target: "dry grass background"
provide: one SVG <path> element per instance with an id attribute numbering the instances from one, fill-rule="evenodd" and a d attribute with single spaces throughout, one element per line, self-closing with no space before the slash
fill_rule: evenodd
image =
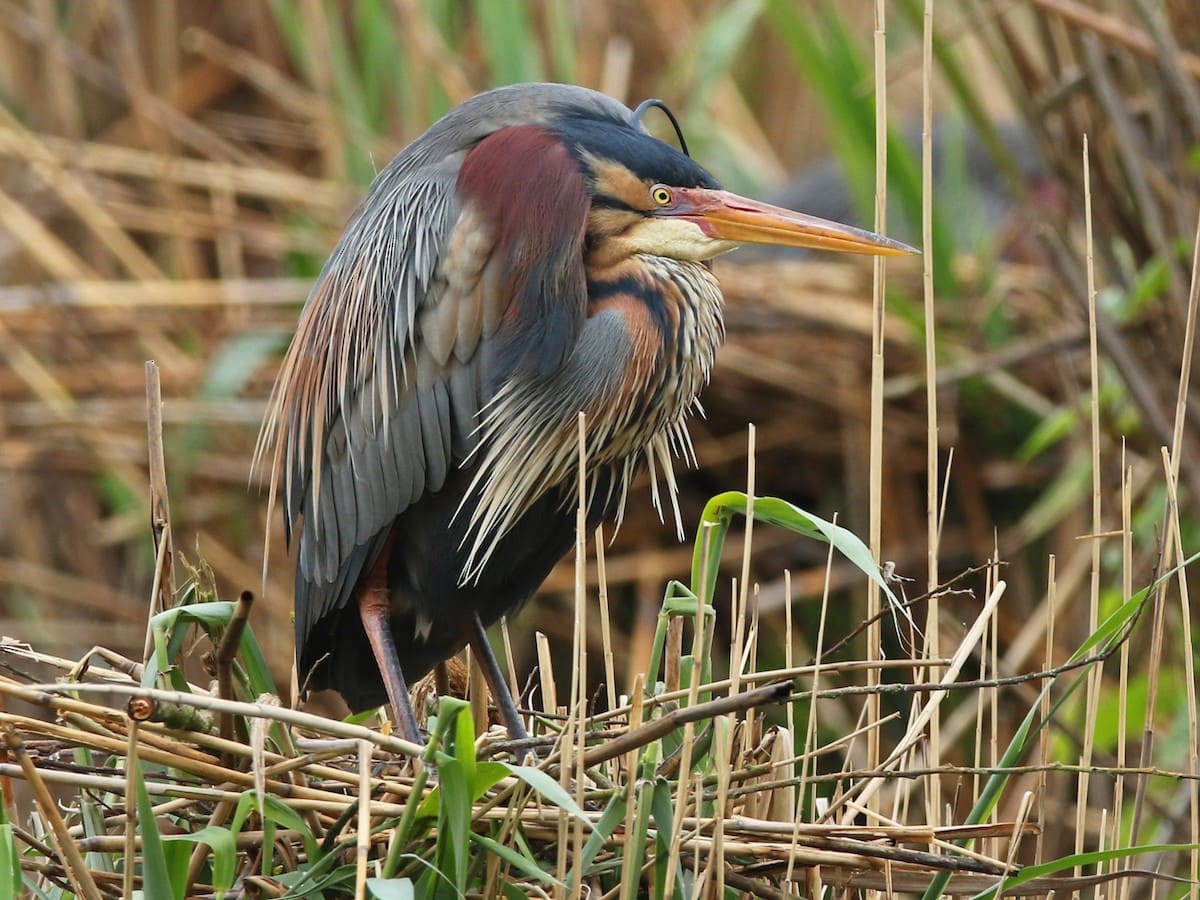
<path id="1" fill-rule="evenodd" d="M 850 155 L 856 115 L 870 99 L 870 4 L 684 3 L 515 4 L 506 18 L 485 2 L 244 3 L 0 1 L 0 632 L 71 659 L 97 643 L 139 656 L 155 559 L 149 533 L 144 360 L 156 359 L 162 379 L 165 448 L 175 550 L 210 567 L 222 597 L 259 587 L 266 505 L 248 465 L 266 394 L 310 281 L 372 173 L 454 101 L 496 83 L 544 76 L 600 87 L 628 101 L 660 95 L 681 113 L 695 155 L 734 188 L 763 195 L 831 150 Z M 940 555 L 943 577 L 999 557 L 1009 589 L 992 622 L 984 677 L 1019 674 L 1062 662 L 1090 631 L 1091 608 L 1106 612 L 1161 571 L 1166 487 L 1159 447 L 1175 447 L 1182 548 L 1194 546 L 1198 409 L 1177 402 L 1200 185 L 1200 15 L 1189 1 L 1114 0 L 1100 8 L 1062 0 L 939 5 L 935 116 L 969 124 L 987 149 L 990 122 L 1016 120 L 1040 162 L 1032 174 L 1003 153 L 987 162 L 1006 199 L 986 241 L 967 242 L 946 206 L 953 191 L 977 191 L 964 142 L 945 139 L 960 168 L 933 192 L 939 218 L 937 337 L 940 464 L 949 470 Z M 746 423 L 756 423 L 756 488 L 868 534 L 872 269 L 829 259 L 736 259 L 720 261 L 730 333 L 694 432 L 700 468 L 682 478 L 684 523 L 695 523 L 709 495 L 746 484 Z M 927 566 L 925 353 L 919 264 L 888 269 L 881 555 L 923 588 Z M 1148 615 L 1128 646 L 1128 679 L 1107 668 L 1101 693 L 1064 710 L 1051 740 L 1070 757 L 1090 732 L 1099 765 L 1138 757 L 1145 697 L 1158 687 L 1156 765 L 1195 774 L 1180 603 L 1160 593 L 1165 642 L 1156 645 Z M 641 489 L 605 558 L 620 685 L 645 668 L 665 581 L 685 575 L 692 555 L 657 519 Z M 750 571 L 759 589 L 760 669 L 783 662 L 784 570 L 797 599 L 819 598 L 826 577 L 825 548 L 759 526 Z M 963 703 L 944 732 L 943 761 L 980 765 L 1009 739 L 1036 692 L 1017 686 L 974 704 Z M 900 127 L 920 121 L 920 7 L 914 0 L 891 8 L 886 72 L 891 113 Z M 280 685 L 291 661 L 290 564 L 275 526 L 267 584 L 252 622 Z M 568 560 L 512 628 L 519 672 L 534 665 L 532 629 L 570 646 L 574 573 Z M 1099 430 L 1093 439 L 1081 152 L 1089 135 L 1098 317 Z M 1187 841 L 1195 781 L 1150 790 L 1158 839 Z M 862 575 L 835 561 L 826 647 L 860 623 Z M 978 572 L 941 598 L 943 646 L 954 647 L 981 605 L 986 575 Z M 859 49 L 865 70 L 836 69 L 848 106 L 820 85 L 804 41 L 816 38 L 833 67 L 841 34 Z M 1044 815 L 1074 819 L 1079 783 L 1067 774 L 1038 789 Z M 815 647 L 816 603 L 797 604 L 791 658 L 807 662 Z M 860 700 L 822 701 L 821 734 L 852 730 Z M 1111 778 L 1093 780 L 1086 834 L 1094 847 L 1114 788 Z M 1080 539 L 1093 533 L 1091 454 L 1099 453 L 1102 541 Z M 1068 852 L 1076 837 L 1068 828 L 1045 835 L 1047 857 Z M 945 775 L 946 798 L 969 806 L 970 781 Z M 905 209 L 914 182 L 901 172 L 892 188 L 892 208 Z M 1115 697 L 1129 699 L 1131 729 L 1117 730 Z M 1047 562 L 1056 559 L 1056 610 L 1047 603 Z M 729 576 L 737 574 L 738 541 L 729 541 Z M 895 168 L 905 162 L 904 142 L 891 148 Z M 884 628 L 887 655 L 904 652 Z M 598 625 L 588 639 L 601 659 Z"/>
<path id="2" fill-rule="evenodd" d="M 381 163 L 426 126 L 434 110 L 414 107 L 393 80 L 379 74 L 381 122 L 349 122 L 325 71 L 302 72 L 268 4 L 70 4 L 56 23 L 52 6 L 12 4 L 4 55 L 7 62 L 3 262 L 3 501 L 9 511 L 0 534 L 0 580 L 7 599 L 5 632 L 24 634 L 56 652 L 89 645 L 103 620 L 106 642 L 124 649 L 140 643 L 153 558 L 146 531 L 144 359 L 161 366 L 176 546 L 209 562 L 224 593 L 257 586 L 265 505 L 249 475 L 249 448 L 274 370 L 314 271 L 363 190 L 363 161 Z M 730 303 L 729 341 L 706 401 L 709 417 L 695 426 L 701 470 L 685 479 L 685 521 L 692 522 L 710 493 L 745 481 L 745 424 L 757 422 L 761 488 L 866 530 L 867 364 L 870 351 L 870 269 L 826 260 L 741 267 L 732 258 L 720 264 Z M 1028 343 L 1015 375 L 984 359 L 974 383 L 1011 378 L 1031 386 L 1043 414 L 1078 385 L 1063 381 L 1040 341 L 1085 359 L 1086 336 L 1078 314 L 1051 296 L 1057 286 L 1035 268 L 1002 265 L 947 305 L 955 359 L 972 361 L 984 349 L 976 332 L 982 318 L 994 314 Z M 717 78 L 706 102 L 683 106 L 709 145 L 725 134 L 756 155 L 752 169 L 778 178 L 824 148 L 816 98 L 806 96 L 776 45 L 739 84 L 734 71 Z M 581 22 L 577 66 L 583 83 L 604 83 L 626 98 L 692 95 L 682 44 L 712 16 L 669 4 L 609 9 L 606 22 Z M 887 552 L 905 572 L 921 568 L 924 420 L 919 382 L 920 331 L 895 317 L 888 327 L 890 388 L 885 519 Z M 1014 445 L 992 446 L 953 413 L 944 420 L 943 444 L 956 450 L 953 524 L 946 548 L 956 559 L 979 561 L 990 556 L 993 526 L 1015 520 L 1014 488 L 1033 496 L 1056 468 L 1056 459 L 1009 465 Z M 609 586 L 654 615 L 663 581 L 678 574 L 688 552 L 639 500 L 608 558 Z M 283 672 L 288 655 L 289 566 L 276 540 L 269 586 L 259 611 L 269 654 Z M 478 56 L 478 25 L 462 22 L 462 53 L 423 73 L 453 98 L 488 86 L 491 73 Z M 784 565 L 811 568 L 819 585 L 824 554 L 801 560 L 760 534 L 761 579 L 777 580 Z M 562 636 L 571 616 L 553 603 L 529 614 L 545 631 Z M 916 296 L 920 270 L 896 266 L 893 284 Z M 292 10 L 302 21 L 334 15 L 334 8 L 300 4 Z M 991 413 L 1010 414 L 1011 400 L 993 395 Z M 771 42 L 766 23 L 758 23 L 753 40 Z M 569 567 L 550 586 L 570 590 Z M 403 5 L 390 21 L 402 34 Z M 752 90 L 758 80 L 787 89 Z M 944 391 L 953 404 L 960 380 Z M 1064 524 L 1068 541 L 1082 529 Z M 305 31 L 314 44 L 323 28 Z"/>

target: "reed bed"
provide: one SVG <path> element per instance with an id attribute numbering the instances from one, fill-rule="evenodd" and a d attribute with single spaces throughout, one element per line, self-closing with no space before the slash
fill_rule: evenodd
<path id="1" fill-rule="evenodd" d="M 0 716 L 8 746 L 0 766 L 0 896 L 296 896 L 813 896 L 836 892 L 1196 897 L 1200 835 L 1191 562 L 1196 532 L 1198 421 L 1190 388 L 1198 289 L 1200 18 L 1192 3 L 1113 0 L 1102 9 L 1068 0 L 842 5 L 775 2 L 562 5 L 414 2 L 222 4 L 122 0 L 68 5 L 0 0 L 0 635 Z M 347 720 L 333 699 L 293 704 L 287 553 L 248 465 L 266 394 L 313 275 L 376 168 L 452 103 L 492 84 L 531 78 L 576 80 L 629 100 L 662 95 L 679 112 L 697 156 L 736 189 L 765 194 L 833 147 L 844 178 L 819 181 L 814 202 L 846 192 L 851 216 L 922 245 L 923 263 L 883 267 L 760 255 L 719 261 L 729 332 L 694 435 L 700 468 L 680 476 L 682 518 L 697 534 L 684 546 L 636 496 L 619 534 L 586 535 L 527 610 L 497 634 L 536 736 L 534 748 L 512 746 L 476 699 L 417 697 L 431 733 L 427 751 L 403 744 L 377 719 Z"/>

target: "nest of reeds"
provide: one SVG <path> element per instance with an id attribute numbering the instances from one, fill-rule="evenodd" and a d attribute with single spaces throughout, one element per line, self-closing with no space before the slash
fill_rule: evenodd
<path id="1" fill-rule="evenodd" d="M 870 11 L 769 4 L 649 4 L 628 30 L 622 5 L 572 21 L 557 4 L 483 4 L 440 17 L 415 4 L 24 3 L 2 0 L 0 80 L 0 508 L 1 691 L 6 738 L 0 889 L 46 896 L 332 896 L 370 889 L 378 896 L 519 894 L 816 896 L 824 888 L 963 893 L 1153 892 L 1198 879 L 1197 722 L 1187 548 L 1195 533 L 1197 416 L 1188 392 L 1196 311 L 1200 18 L 1193 3 L 1116 0 L 1104 11 L 1064 0 L 938 5 L 926 63 L 918 0 L 887 5 L 891 60 L 870 53 Z M 671 98 L 704 162 L 734 183 L 781 176 L 831 139 L 861 221 L 869 221 L 876 162 L 873 95 L 917 123 L 923 72 L 931 73 L 934 116 L 963 123 L 967 138 L 935 137 L 932 190 L 921 187 L 922 144 L 894 131 L 888 198 L 932 261 L 930 275 L 892 265 L 885 286 L 868 267 L 786 259 L 720 262 L 730 332 L 694 435 L 701 467 L 680 480 L 684 522 L 718 521 L 732 536 L 702 565 L 635 499 L 620 533 L 596 541 L 587 561 L 563 563 L 503 643 L 536 736 L 536 760 L 492 728 L 479 692 L 426 701 L 429 750 L 405 746 L 373 720 L 353 724 L 289 709 L 290 605 L 283 543 L 245 483 L 264 397 L 313 275 L 374 168 L 452 102 L 499 81 L 559 75 L 625 96 Z M 800 506 L 867 536 L 886 574 L 820 541 L 819 521 Z M 981 201 L 990 240 L 969 244 L 961 196 Z M 732 488 L 748 485 L 758 523 L 745 535 Z M 910 619 L 862 599 L 870 591 L 910 605 Z M 255 588 L 254 630 L 238 625 L 244 589 Z M 934 213 L 925 242 L 921 211 L 927 196 Z M 746 422 L 758 424 L 748 462 Z"/>
<path id="2" fill-rule="evenodd" d="M 361 722 L 335 721 L 281 706 L 247 619 L 252 596 L 233 603 L 211 600 L 203 571 L 192 571 L 174 606 L 149 620 L 153 651 L 144 664 L 99 648 L 75 661 L 48 656 L 9 639 L 0 645 L 6 761 L 0 764 L 6 801 L 30 793 L 36 812 L 30 819 L 0 823 L 0 878 L 19 892 L 22 880 L 83 897 L 375 896 L 506 895 L 701 896 L 714 890 L 761 897 L 818 896 L 824 888 L 1028 895 L 1083 889 L 1127 878 L 1174 879 L 1130 859 L 1184 849 L 1157 844 L 1043 860 L 1049 810 L 1027 790 L 1008 818 L 996 806 L 1014 779 L 1044 787 L 1051 773 L 1091 768 L 1064 764 L 1049 751 L 1051 714 L 1124 644 L 1146 601 L 1144 594 L 1126 604 L 1066 664 L 1016 679 L 961 683 L 964 665 L 997 665 L 987 648 L 989 627 L 1006 586 L 999 578 L 951 657 L 826 661 L 818 637 L 819 662 L 765 670 L 759 658 L 763 622 L 745 590 L 732 601 L 737 632 L 724 678 L 714 678 L 710 549 L 718 552 L 733 513 L 743 512 L 798 533 L 823 532 L 847 558 L 860 558 L 865 546 L 781 501 L 728 494 L 710 504 L 697 546 L 696 590 L 676 582 L 663 600 L 649 672 L 619 696 L 610 679 L 604 697 L 588 695 L 585 595 L 578 598 L 573 677 L 557 682 L 546 658 L 532 739 L 512 743 L 501 728 L 476 729 L 469 701 L 448 695 L 421 707 L 429 742 L 422 748 Z M 978 721 L 1000 703 L 1023 703 L 1022 686 L 1044 684 L 1022 730 L 990 764 L 931 764 L 924 747 L 929 723 L 953 696 L 975 697 Z M 905 825 L 907 808 L 939 777 L 975 780 L 970 811 L 943 824 Z M 865 715 L 840 738 L 821 745 L 816 727 L 817 705 L 852 698 Z M 920 699 L 906 725 L 868 710 L 895 692 Z M 185 681 L 179 657 L 191 644 L 214 676 L 209 689 Z M 601 602 L 605 668 L 613 676 L 606 603 Z M 881 670 L 909 676 L 883 687 L 863 675 Z M 962 716 L 946 716 L 944 734 L 965 726 Z M 1154 771 L 1156 778 L 1187 780 L 1186 772 Z M 873 741 L 881 763 L 863 768 Z M 821 763 L 832 756 L 845 762 L 831 772 Z M 1117 779 L 1152 774 L 1120 768 Z M 904 622 L 908 602 L 890 610 Z M 1032 852 L 1041 865 L 1017 865 Z"/>

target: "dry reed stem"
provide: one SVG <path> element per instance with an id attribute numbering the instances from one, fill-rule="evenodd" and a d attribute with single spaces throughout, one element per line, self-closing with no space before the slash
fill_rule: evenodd
<path id="1" fill-rule="evenodd" d="M 1184 680 L 1188 721 L 1188 761 L 1190 774 L 1200 775 L 1200 754 L 1197 735 L 1200 723 L 1197 711 L 1197 696 L 1192 634 L 1192 618 L 1188 585 L 1184 571 L 1180 568 L 1178 575 L 1181 621 L 1181 643 L 1185 676 Z M 1174 474 L 1174 465 L 1167 448 L 1161 448 L 1167 490 L 1168 508 L 1167 520 L 1170 532 L 1169 541 L 1176 560 L 1182 562 L 1185 558 L 1180 529 L 1176 478 Z M 1188 791 L 1190 836 L 1193 848 L 1190 852 L 1191 864 L 1191 876 L 1194 882 L 1200 882 L 1200 791 Z M 1197 889 L 1193 885 L 1192 894 Z"/>
<path id="2" fill-rule="evenodd" d="M 365 898 L 369 854 L 371 843 L 371 758 L 373 747 L 368 741 L 358 741 L 358 772 L 359 776 L 355 868 L 355 898 Z"/>
<path id="3" fill-rule="evenodd" d="M 49 824 L 56 840 L 58 852 L 62 858 L 65 870 L 76 892 L 89 900 L 99 900 L 100 894 L 83 857 L 70 835 L 53 796 L 49 791 L 41 775 L 26 752 L 24 745 L 17 733 L 10 727 L 5 727 L 4 738 L 9 751 L 17 758 L 21 772 L 33 791 L 42 815 Z"/>
<path id="4" fill-rule="evenodd" d="M 953 682 L 973 651 L 978 646 L 999 602 L 1005 591 L 1006 583 L 998 579 L 942 678 L 942 685 Z M 895 746 L 882 764 L 874 767 L 882 771 L 888 768 L 903 757 L 905 753 L 921 739 L 930 718 L 949 693 L 943 690 L 931 694 L 930 699 L 917 717 L 908 727 L 906 734 Z M 858 803 L 865 804 L 878 792 L 885 782 L 883 777 L 874 777 L 856 787 L 853 793 Z"/>
<path id="5" fill-rule="evenodd" d="M 1087 281 L 1087 304 L 1089 329 L 1090 402 L 1092 487 L 1091 494 L 1091 533 L 1096 538 L 1090 541 L 1091 558 L 1088 627 L 1088 633 L 1093 633 L 1099 624 L 1100 582 L 1100 551 L 1102 476 L 1100 468 L 1101 453 L 1100 440 L 1100 391 L 1096 301 L 1096 287 L 1090 167 L 1088 136 L 1084 133 L 1082 156 L 1084 194 L 1085 262 Z M 1099 700 L 1099 691 L 1103 669 L 1100 662 L 1088 672 L 1084 721 L 1094 721 Z M 1086 803 L 1079 803 L 1076 808 L 1075 837 L 1075 853 L 1081 853 L 1086 835 L 1085 821 Z M 1085 766 L 1090 762 L 1093 752 L 1093 731 L 1086 728 L 1083 738 L 1082 760 Z M 1078 778 L 1078 794 L 1082 799 L 1088 796 L 1089 775 L 1083 771 Z M 1075 876 L 1080 877 L 1083 868 L 1076 866 Z"/>
<path id="6" fill-rule="evenodd" d="M 882 533 L 883 494 L 884 360 L 884 333 L 886 264 L 883 257 L 872 257 L 872 344 L 870 390 L 869 460 L 869 544 L 874 562 L 881 566 L 883 560 Z M 874 230 L 885 234 L 887 214 L 887 147 L 886 6 L 884 0 L 875 0 L 874 17 L 875 180 Z M 880 587 L 872 580 L 867 581 L 867 616 L 870 622 L 866 631 L 866 659 L 874 660 L 880 657 L 882 633 L 877 619 L 881 606 Z M 879 765 L 881 751 L 878 731 L 871 729 L 866 735 L 868 767 L 875 768 Z M 865 705 L 865 714 L 871 722 L 880 719 L 880 705 L 877 697 L 869 695 Z M 868 686 L 878 685 L 878 673 L 870 670 L 867 674 Z"/>
<path id="7" fill-rule="evenodd" d="M 8 694 L 34 704 L 58 709 L 89 708 L 58 695 L 62 693 L 83 693 L 106 694 L 193 706 L 202 709 L 251 718 L 257 717 L 280 722 L 293 727 L 310 729 L 336 737 L 368 741 L 383 750 L 411 757 L 420 756 L 423 748 L 401 738 L 376 732 L 364 727 L 334 720 L 296 710 L 291 710 L 267 704 L 224 700 L 200 694 L 111 684 L 42 684 L 20 685 L 8 679 L 0 679 L 0 694 Z M 113 716 L 120 716 L 116 711 L 110 711 Z"/>
<path id="8" fill-rule="evenodd" d="M 587 446 L 586 415 L 581 411 L 577 418 L 577 508 L 576 523 L 573 658 L 570 711 L 577 716 L 571 723 L 574 733 L 564 738 L 562 771 L 564 780 L 574 780 L 575 802 L 583 809 L 586 778 L 585 763 L 587 704 L 586 688 L 588 623 L 587 614 L 588 599 L 586 589 L 587 515 Z M 582 855 L 584 839 L 582 822 L 575 818 L 572 822 L 572 871 L 576 874 L 571 883 L 571 900 L 581 896 L 583 888 Z M 567 755 L 568 744 L 573 738 L 576 743 Z M 560 845 L 559 860 L 566 861 Z"/>
<path id="9" fill-rule="evenodd" d="M 706 704 L 699 704 L 699 690 L 702 679 L 701 665 L 704 658 L 706 621 L 704 604 L 708 589 L 703 578 L 697 597 L 697 607 L 693 622 L 692 663 L 689 681 L 687 707 L 670 713 L 643 726 L 640 731 L 647 734 L 661 722 L 671 717 L 683 723 L 682 743 L 679 752 L 679 773 L 678 789 L 673 804 L 673 819 L 665 877 L 666 881 L 665 900 L 671 900 L 675 891 L 675 873 L 683 843 L 682 824 L 687 812 L 690 786 L 688 775 L 691 771 L 695 723 L 700 709 L 705 706 L 719 716 L 724 708 L 712 706 L 723 701 L 712 701 Z M 631 742 L 630 746 L 637 746 L 642 739 L 631 732 L 625 737 Z M 706 533 L 705 538 L 705 551 L 701 556 L 706 564 L 709 546 Z M 730 658 L 731 672 L 737 664 L 736 659 Z M 703 564 L 700 571 L 707 572 L 707 565 Z M 697 798 L 696 805 L 698 811 L 700 804 Z"/>
<path id="10" fill-rule="evenodd" d="M 932 100 L 934 11 L 933 0 L 925 0 L 923 17 L 921 71 L 922 95 L 922 137 L 921 146 L 922 192 L 921 232 L 922 236 L 922 287 L 925 333 L 925 367 L 927 419 L 926 444 L 927 588 L 929 594 L 925 630 L 926 638 L 922 657 L 940 657 L 939 599 L 935 590 L 939 580 L 940 511 L 945 511 L 938 501 L 939 471 L 939 446 L 936 323 L 933 263 L 933 181 L 932 158 L 933 104 Z M 928 779 L 925 792 L 926 821 L 935 826 L 941 819 L 941 786 L 938 778 Z M 929 740 L 924 748 L 932 768 L 939 766 L 941 753 L 940 716 L 936 711 L 929 724 Z"/>
<path id="11" fill-rule="evenodd" d="M 1029 0 L 1032 4 L 1078 27 L 1088 30 L 1114 44 L 1120 44 L 1147 59 L 1158 59 L 1160 52 L 1151 37 L 1118 16 L 1099 11 L 1075 0 Z M 1200 56 L 1189 53 L 1179 53 L 1179 61 L 1193 77 L 1200 78 Z"/>

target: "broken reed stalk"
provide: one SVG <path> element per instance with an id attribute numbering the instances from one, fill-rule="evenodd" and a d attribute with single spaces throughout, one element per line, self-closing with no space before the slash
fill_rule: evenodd
<path id="1" fill-rule="evenodd" d="M 249 591 L 243 591 L 240 595 L 228 624 L 217 649 L 216 662 L 218 681 L 218 694 L 221 699 L 236 700 L 233 679 L 233 664 L 239 651 L 255 596 Z M 232 716 L 223 712 L 219 717 L 220 736 L 224 739 L 232 741 L 234 737 L 234 721 Z"/>
<path id="2" fill-rule="evenodd" d="M 143 660 L 149 659 L 153 644 L 152 621 L 154 615 L 170 607 L 175 595 L 170 525 L 170 514 L 163 443 L 162 393 L 159 369 L 154 360 L 145 363 L 146 381 L 146 412 L 150 482 L 150 513 L 151 529 L 156 555 L 156 567 L 143 655 Z"/>

